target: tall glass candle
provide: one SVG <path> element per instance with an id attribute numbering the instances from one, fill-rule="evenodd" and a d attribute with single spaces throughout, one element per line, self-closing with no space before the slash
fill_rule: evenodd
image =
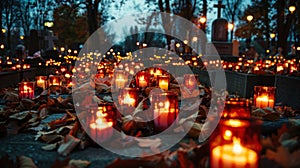
<path id="1" fill-rule="evenodd" d="M 255 86 L 254 89 L 254 106 L 258 107 L 259 108 L 265 108 L 267 107 L 274 108 L 275 100 L 275 95 L 276 87 L 259 86 Z"/>
<path id="2" fill-rule="evenodd" d="M 157 78 L 159 88 L 164 89 L 162 90 L 168 91 L 169 87 L 170 80 L 169 76 L 158 76 L 158 80 Z"/>
<path id="3" fill-rule="evenodd" d="M 37 76 L 36 79 L 36 86 L 40 88 L 46 89 L 47 85 L 47 76 Z"/>
<path id="4" fill-rule="evenodd" d="M 178 114 L 178 97 L 175 93 L 171 92 L 168 92 L 164 93 L 154 93 L 151 97 L 151 104 L 153 105 L 154 121 L 155 129 L 160 131 L 165 129 L 167 128 L 176 121 L 176 118 Z"/>

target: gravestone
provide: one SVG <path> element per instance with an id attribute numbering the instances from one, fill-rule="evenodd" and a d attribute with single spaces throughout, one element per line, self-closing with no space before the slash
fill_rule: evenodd
<path id="1" fill-rule="evenodd" d="M 227 20 L 221 18 L 217 18 L 219 19 L 214 20 L 212 24 L 212 41 L 215 42 L 213 41 L 220 42 L 228 42 L 228 31 L 227 26 L 228 28 L 228 24 Z"/>
<path id="2" fill-rule="evenodd" d="M 221 18 L 221 9 L 226 7 L 222 3 L 222 1 L 218 1 L 218 4 L 214 5 L 215 8 L 218 8 L 218 18 L 212 22 L 212 37 L 211 41 L 213 42 L 207 44 L 207 51 L 209 51 L 213 44 L 216 49 L 221 57 L 224 56 L 232 56 L 233 49 L 231 48 L 233 47 L 231 42 L 228 42 L 228 21 L 225 19 Z"/>
<path id="3" fill-rule="evenodd" d="M 48 35 L 44 37 L 45 43 L 45 47 L 46 51 L 49 51 L 54 50 L 54 41 L 57 41 L 58 39 L 55 35 L 54 37 L 53 31 L 48 31 L 47 34 Z"/>

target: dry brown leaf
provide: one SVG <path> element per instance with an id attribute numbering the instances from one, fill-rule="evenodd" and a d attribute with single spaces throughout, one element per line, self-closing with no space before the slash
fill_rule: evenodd
<path id="1" fill-rule="evenodd" d="M 18 158 L 17 156 L 17 160 L 19 167 L 17 168 L 38 168 L 34 163 L 32 159 L 28 157 L 24 156 L 19 156 Z"/>
<path id="2" fill-rule="evenodd" d="M 29 99 L 22 99 L 20 102 L 20 107 L 23 109 L 29 110 L 32 109 L 35 104 L 35 102 L 33 100 Z"/>
<path id="3" fill-rule="evenodd" d="M 70 160 L 69 162 L 69 166 L 70 166 L 73 167 L 71 166 L 78 168 L 87 168 L 91 163 L 89 161 L 83 160 Z"/>
<path id="4" fill-rule="evenodd" d="M 276 161 L 277 163 L 284 167 L 299 167 L 300 165 L 300 160 L 299 158 L 300 154 L 300 150 L 298 150 L 292 153 L 290 153 L 288 149 L 282 146 L 279 146 L 276 151 L 274 151 L 267 149 L 266 154 L 266 156 L 268 159 Z"/>
<path id="5" fill-rule="evenodd" d="M 57 151 L 60 155 L 65 156 L 66 156 L 80 143 L 80 139 L 74 137 L 70 135 L 66 135 L 63 142 L 59 147 Z"/>
<path id="6" fill-rule="evenodd" d="M 47 107 L 45 107 L 41 109 L 39 113 L 39 116 L 42 118 L 46 118 L 44 117 L 48 116 L 49 112 Z"/>
<path id="7" fill-rule="evenodd" d="M 6 100 L 8 102 L 19 102 L 19 95 L 16 93 L 10 92 L 6 92 L 3 98 L 3 100 Z"/>
<path id="8" fill-rule="evenodd" d="M 56 143 L 47 145 L 40 147 L 44 150 L 49 151 L 55 150 L 58 146 L 58 143 Z"/>
<path id="9" fill-rule="evenodd" d="M 52 143 L 57 142 L 63 140 L 64 137 L 60 135 L 56 134 L 49 134 L 47 135 L 43 135 L 38 139 L 40 139 L 47 143 Z"/>

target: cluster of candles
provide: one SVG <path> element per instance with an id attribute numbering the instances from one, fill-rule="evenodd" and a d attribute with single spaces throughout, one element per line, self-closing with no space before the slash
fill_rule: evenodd
<path id="1" fill-rule="evenodd" d="M 170 92 L 170 75 L 165 69 L 167 68 L 162 64 L 156 64 L 152 67 L 141 70 L 144 66 L 142 63 L 136 62 L 128 62 L 130 63 L 117 64 L 119 65 L 114 64 L 114 70 L 108 72 L 104 69 L 111 68 L 112 64 L 106 63 L 101 63 L 98 67 L 98 72 L 95 76 L 95 78 L 100 78 L 111 77 L 112 92 L 118 92 L 118 99 L 117 104 L 118 109 L 122 114 L 126 115 L 132 113 L 139 103 L 139 93 L 143 92 L 147 87 L 156 87 L 162 90 L 161 91 L 150 96 L 151 102 L 152 111 L 154 118 L 154 125 L 156 130 L 160 131 L 169 127 L 175 121 L 179 111 L 178 108 L 178 97 L 176 93 Z M 185 87 L 191 91 L 196 88 L 198 84 L 197 79 L 194 74 L 184 74 L 184 83 Z"/>
<path id="2" fill-rule="evenodd" d="M 57 86 L 61 86 L 62 83 L 61 80 L 60 76 L 48 76 L 50 77 L 44 76 L 37 76 L 35 82 L 22 82 L 18 84 L 19 96 L 21 98 L 26 98 L 30 99 L 34 98 L 34 92 L 35 88 L 40 88 L 45 89 L 50 86 L 54 85 Z"/>

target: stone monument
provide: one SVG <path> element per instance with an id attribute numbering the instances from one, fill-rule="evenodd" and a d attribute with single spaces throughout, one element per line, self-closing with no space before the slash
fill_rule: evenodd
<path id="1" fill-rule="evenodd" d="M 228 42 L 228 23 L 226 19 L 221 18 L 221 9 L 226 7 L 223 5 L 221 1 L 218 1 L 218 4 L 214 5 L 215 8 L 218 8 L 218 12 L 217 14 L 218 18 L 212 22 L 212 36 L 211 43 L 208 43 L 207 50 L 208 52 L 212 44 L 213 45 L 214 45 L 220 56 L 232 56 L 233 54 L 233 46 L 231 42 Z"/>

